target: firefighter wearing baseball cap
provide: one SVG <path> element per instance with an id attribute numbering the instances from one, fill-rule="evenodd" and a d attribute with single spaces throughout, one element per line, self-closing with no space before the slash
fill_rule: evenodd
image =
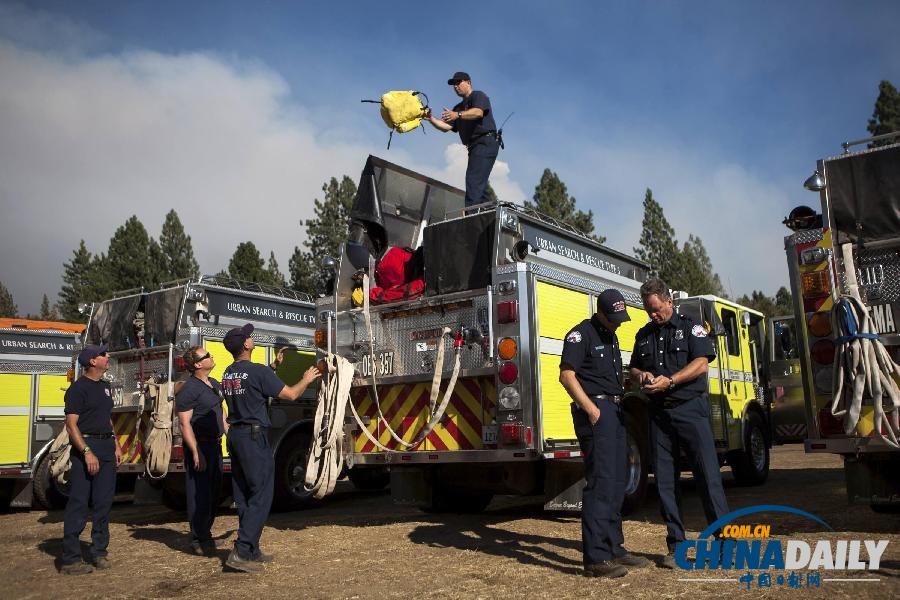
<path id="1" fill-rule="evenodd" d="M 225 371 L 221 382 L 228 409 L 228 425 L 227 442 L 231 460 L 233 497 L 238 510 L 239 522 L 238 537 L 225 565 L 231 569 L 247 572 L 262 571 L 262 563 L 271 562 L 272 556 L 260 552 L 259 541 L 270 510 L 274 491 L 274 459 L 267 435 L 271 424 L 268 412 L 268 399 L 297 400 L 319 375 L 319 371 L 311 366 L 296 384 L 287 386 L 275 374 L 273 368 L 251 362 L 253 325 L 247 324 L 242 327 L 232 329 L 224 336 L 223 343 L 235 360 Z"/>
<path id="2" fill-rule="evenodd" d="M 107 346 L 103 345 L 88 345 L 79 353 L 78 361 L 83 370 L 81 375 L 65 392 L 65 424 L 72 445 L 71 452 L 70 490 L 64 516 L 63 552 L 60 571 L 72 575 L 91 573 L 94 568 L 105 569 L 111 567 L 107 557 L 109 538 L 109 515 L 114 498 L 117 467 L 123 457 L 114 435 L 111 417 L 113 402 L 109 385 L 103 378 L 108 366 Z M 86 525 L 90 505 L 93 511 L 90 552 L 92 565 L 83 562 L 79 538 Z"/>
<path id="3" fill-rule="evenodd" d="M 626 567 L 643 567 L 651 565 L 646 558 L 629 554 L 624 547 L 621 510 L 625 493 L 626 443 L 625 416 L 621 402 L 624 393 L 622 360 L 615 331 L 622 323 L 630 320 L 623 295 L 618 290 L 608 289 L 597 297 L 597 313 L 575 326 L 566 336 L 560 363 L 560 382 L 573 400 L 571 407 L 575 431 L 583 456 L 586 485 L 583 490 L 582 527 L 584 575 L 590 577 L 621 577 L 627 573 Z"/>

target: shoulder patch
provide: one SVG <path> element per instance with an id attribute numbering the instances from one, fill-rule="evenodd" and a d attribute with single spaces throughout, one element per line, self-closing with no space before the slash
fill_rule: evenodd
<path id="1" fill-rule="evenodd" d="M 582 336 L 579 330 L 573 330 L 565 338 L 567 342 L 578 343 L 582 341 Z"/>
<path id="2" fill-rule="evenodd" d="M 691 331 L 692 335 L 699 338 L 707 337 L 707 332 L 705 328 L 701 325 L 694 325 Z"/>

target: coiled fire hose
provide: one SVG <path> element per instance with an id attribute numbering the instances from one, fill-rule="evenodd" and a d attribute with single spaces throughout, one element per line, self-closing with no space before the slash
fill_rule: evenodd
<path id="1" fill-rule="evenodd" d="M 831 314 L 833 330 L 837 333 L 835 357 L 833 367 L 833 398 L 831 411 L 834 416 L 843 418 L 844 432 L 850 436 L 858 426 L 864 396 L 872 397 L 874 412 L 874 433 L 891 447 L 900 448 L 900 390 L 893 376 L 900 373 L 900 367 L 893 361 L 877 335 L 870 315 L 859 294 L 852 254 L 851 243 L 841 246 L 849 293 L 841 296 L 835 304 Z M 885 395 L 891 400 L 892 408 L 890 416 L 885 413 L 882 399 Z"/>
<path id="2" fill-rule="evenodd" d="M 172 412 L 173 406 L 172 383 L 161 384 L 148 386 L 150 393 L 153 398 L 153 410 L 151 416 L 150 429 L 144 442 L 145 451 L 145 472 L 151 479 L 158 479 L 163 477 L 167 474 L 171 456 L 172 442 Z"/>
<path id="3" fill-rule="evenodd" d="M 384 416 L 380 406 L 376 380 L 374 350 L 374 340 L 369 307 L 369 280 L 367 274 L 363 274 L 363 307 L 369 342 L 369 356 L 371 363 L 371 385 L 373 397 L 379 419 L 394 440 L 401 445 L 407 448 L 417 447 L 431 432 L 444 415 L 456 384 L 460 369 L 461 361 L 461 350 L 463 343 L 463 337 L 461 332 L 457 332 L 454 343 L 454 365 L 450 380 L 439 405 L 435 405 L 440 392 L 440 385 L 442 377 L 445 348 L 444 338 L 450 335 L 451 329 L 445 326 L 437 343 L 437 353 L 429 400 L 430 412 L 427 424 L 412 442 L 407 442 L 397 435 Z M 382 444 L 378 443 L 379 448 L 387 450 Z M 367 430 L 358 419 L 363 430 Z"/>
<path id="4" fill-rule="evenodd" d="M 50 475 L 56 480 L 59 485 L 64 485 L 68 483 L 68 478 L 71 467 L 71 445 L 67 428 L 64 426 L 53 442 L 49 450 L 50 470 Z"/>
<path id="5" fill-rule="evenodd" d="M 325 360 L 327 377 L 319 387 L 317 408 L 314 421 L 313 432 L 314 436 L 308 457 L 304 485 L 307 491 L 313 492 L 315 498 L 322 498 L 332 492 L 342 469 L 343 461 L 343 448 L 342 439 L 345 412 L 349 399 L 354 370 L 353 366 L 344 358 L 330 353 Z"/>

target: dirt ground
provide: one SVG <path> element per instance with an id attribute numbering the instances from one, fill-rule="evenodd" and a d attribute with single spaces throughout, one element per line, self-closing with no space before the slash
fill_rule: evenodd
<path id="1" fill-rule="evenodd" d="M 840 459 L 829 455 L 806 455 L 799 445 L 774 448 L 770 478 L 763 487 L 737 488 L 727 470 L 724 474 L 731 509 L 764 503 L 794 506 L 819 516 L 834 528 L 834 533 L 807 519 L 787 514 L 771 518 L 772 537 L 805 539 L 886 539 L 890 541 L 878 572 L 821 572 L 823 578 L 866 578 L 878 581 L 836 582 L 823 580 L 818 588 L 794 590 L 773 580 L 772 589 L 742 588 L 735 571 L 699 574 L 654 568 L 635 570 L 617 581 L 581 577 L 580 522 L 577 515 L 544 513 L 539 498 L 498 498 L 480 515 L 424 515 L 414 508 L 393 505 L 387 493 L 360 493 L 343 482 L 336 493 L 319 507 L 299 512 L 272 514 L 262 538 L 262 549 L 277 556 L 262 575 L 222 572 L 227 548 L 216 559 L 189 555 L 184 516 L 159 507 L 116 503 L 112 515 L 110 553 L 113 569 L 77 577 L 58 575 L 57 564 L 61 550 L 62 512 L 35 511 L 0 514 L 0 543 L 3 559 L 0 568 L 0 598 L 216 598 L 578 598 L 614 595 L 638 598 L 753 596 L 766 597 L 900 598 L 900 516 L 875 514 L 866 507 L 847 506 Z M 665 530 L 658 515 L 658 502 L 652 493 L 642 509 L 623 524 L 628 550 L 655 559 L 665 552 Z M 683 504 L 690 538 L 705 526 L 698 496 L 688 481 Z M 227 510 L 217 518 L 213 534 L 230 542 L 236 537 L 237 516 Z M 699 582 L 700 577 L 731 577 L 733 581 Z"/>

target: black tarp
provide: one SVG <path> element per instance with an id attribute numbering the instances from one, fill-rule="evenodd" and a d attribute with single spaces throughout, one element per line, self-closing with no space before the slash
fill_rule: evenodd
<path id="1" fill-rule="evenodd" d="M 152 293 L 146 295 L 145 308 L 145 344 L 150 347 L 174 343 L 177 329 L 180 310 L 185 290 L 184 285 Z"/>
<path id="2" fill-rule="evenodd" d="M 350 213 L 351 220 L 357 233 L 361 233 L 360 228 L 366 232 L 372 254 L 378 257 L 385 250 L 388 244 L 380 200 L 378 196 L 375 165 L 370 155 L 361 174 L 357 191 Z M 357 242 L 365 241 L 352 232 L 351 240 Z"/>
<path id="3" fill-rule="evenodd" d="M 491 281 L 491 267 L 493 263 L 493 250 L 495 231 L 496 214 L 494 211 L 434 224 L 425 228 L 424 237 L 425 291 L 426 295 L 444 294 L 486 287 Z"/>
<path id="4" fill-rule="evenodd" d="M 837 158 L 825 161 L 825 176 L 835 229 L 848 235 L 851 241 L 871 242 L 900 237 L 900 145 L 889 148 Z"/>
<path id="5" fill-rule="evenodd" d="M 87 340 L 89 344 L 107 343 L 110 351 L 128 350 L 137 346 L 137 340 L 134 325 L 135 314 L 140 304 L 142 296 L 130 296 L 100 303 L 95 306 L 88 331 Z"/>

